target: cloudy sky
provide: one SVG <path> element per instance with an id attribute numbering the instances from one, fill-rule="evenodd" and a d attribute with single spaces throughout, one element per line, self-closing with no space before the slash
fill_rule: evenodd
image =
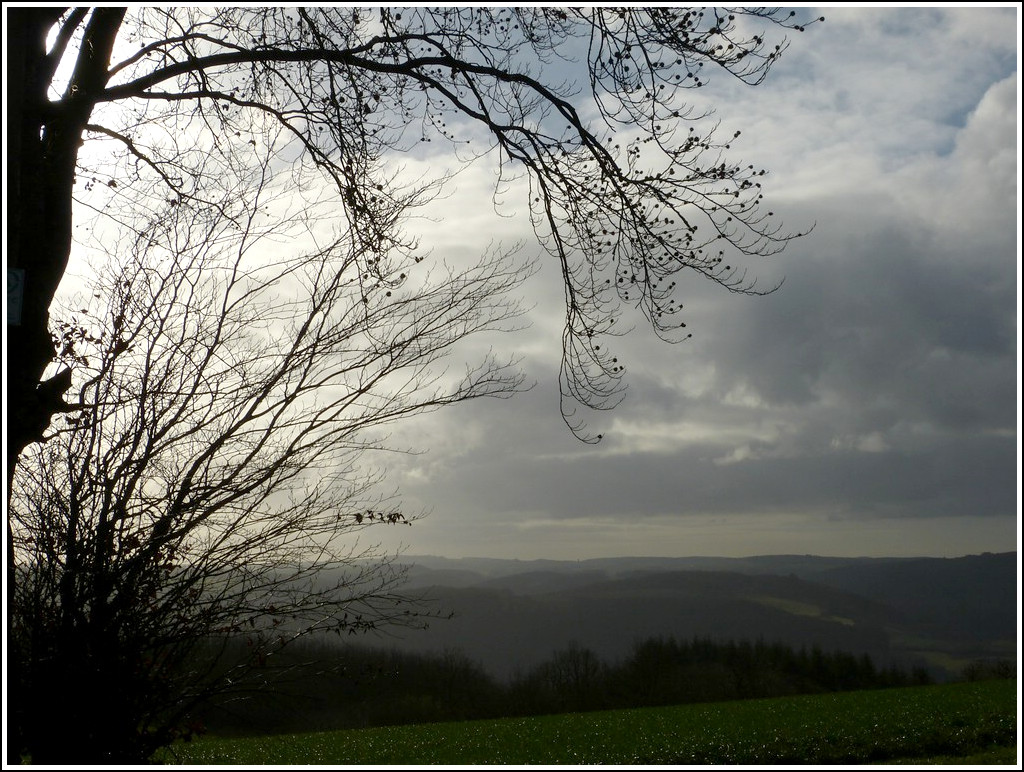
<path id="1" fill-rule="evenodd" d="M 427 452 L 390 458 L 391 481 L 402 490 L 408 509 L 430 513 L 413 528 L 385 535 L 387 545 L 404 545 L 410 554 L 569 559 L 623 555 L 741 555 L 784 553 L 953 556 L 1019 547 L 1019 357 L 1018 80 L 1019 8 L 821 8 L 828 21 L 797 36 L 765 85 L 746 89 L 719 74 L 693 101 L 715 107 L 724 131 L 744 131 L 735 153 L 771 171 L 765 195 L 795 231 L 816 223 L 812 233 L 756 267 L 766 281 L 786 278 L 778 293 L 759 298 L 732 295 L 693 275 L 681 292 L 694 338 L 671 347 L 640 326 L 617 344 L 629 371 L 626 401 L 591 425 L 606 438 L 596 447 L 575 441 L 560 419 L 556 378 L 562 317 L 558 274 L 543 269 L 524 288 L 531 328 L 490 341 L 500 351 L 517 351 L 535 388 L 510 400 L 469 403 L 406 424 L 395 437 Z M 525 208 L 506 195 L 499 215 L 489 206 L 494 170 L 484 166 L 466 171 L 449 197 L 435 206 L 441 222 L 422 225 L 425 244 L 451 256 L 478 254 L 492 238 L 527 241 L 526 254 L 536 253 Z"/>
<path id="2" fill-rule="evenodd" d="M 697 108 L 714 107 L 724 136 L 742 129 L 731 159 L 769 169 L 765 198 L 793 231 L 814 230 L 779 254 L 751 266 L 767 285 L 785 279 L 780 291 L 765 297 L 735 296 L 694 274 L 678 277 L 691 339 L 674 347 L 658 341 L 638 318 L 635 331 L 615 343 L 629 383 L 624 403 L 589 424 L 605 440 L 592 446 L 576 441 L 561 419 L 557 378 L 564 313 L 560 273 L 548 259 L 522 289 L 529 328 L 475 343 L 519 356 L 533 390 L 509 399 L 462 404 L 397 426 L 391 444 L 423 452 L 388 456 L 388 483 L 402 493 L 405 511 L 427 513 L 413 528 L 376 531 L 385 546 L 414 554 L 566 559 L 627 555 L 675 556 L 804 553 L 835 555 L 957 555 L 1019 548 L 1019 329 L 1018 102 L 1019 7 L 984 8 L 801 8 L 808 18 L 825 14 L 826 22 L 792 35 L 792 44 L 763 86 L 748 88 L 720 72 L 690 98 Z M 484 161 L 463 171 L 425 219 L 410 224 L 435 257 L 456 263 L 475 260 L 493 242 L 526 244 L 521 255 L 543 257 L 530 227 L 525 194 L 512 185 L 494 199 L 495 168 Z M 434 142 L 438 155 L 401 157 L 410 174 L 440 172 L 454 164 L 450 145 Z"/>

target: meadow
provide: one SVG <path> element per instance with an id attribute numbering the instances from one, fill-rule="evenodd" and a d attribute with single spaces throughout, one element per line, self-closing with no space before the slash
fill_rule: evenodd
<path id="1" fill-rule="evenodd" d="M 209 736 L 174 746 L 156 759 L 167 764 L 346 764 L 350 765 L 439 764 L 756 764 L 1017 763 L 1017 681 L 1013 679 L 753 700 L 478 721 L 408 725 L 328 732 L 225 739 Z"/>

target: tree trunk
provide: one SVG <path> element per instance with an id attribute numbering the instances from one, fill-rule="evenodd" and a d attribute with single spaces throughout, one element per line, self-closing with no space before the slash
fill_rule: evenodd
<path id="1" fill-rule="evenodd" d="M 70 384 L 64 373 L 41 383 L 42 374 L 55 354 L 49 331 L 49 308 L 67 266 L 71 246 L 72 198 L 77 157 L 85 126 L 95 104 L 105 86 L 113 45 L 126 9 L 104 8 L 93 10 L 66 95 L 58 102 L 50 102 L 48 92 L 56 64 L 47 57 L 46 34 L 58 19 L 62 9 L 11 8 L 7 18 L 8 75 L 8 282 L 20 280 L 22 290 L 20 319 L 8 320 L 7 387 L 8 391 L 7 440 L 7 472 L 9 484 L 20 455 L 26 446 L 41 439 L 53 415 L 66 408 L 62 398 Z"/>
<path id="2" fill-rule="evenodd" d="M 70 253 L 72 221 L 72 195 L 78 151 L 86 123 L 106 82 L 113 44 L 125 13 L 125 8 L 102 8 L 92 11 L 67 93 L 59 102 L 50 102 L 49 90 L 56 65 L 47 55 L 47 34 L 64 13 L 65 8 L 10 8 L 6 18 L 8 141 L 5 160 L 7 169 L 7 289 L 19 285 L 13 308 L 21 313 L 7 316 L 6 404 L 8 507 L 14 474 L 20 455 L 28 445 L 41 439 L 53 416 L 67 408 L 63 396 L 71 384 L 67 371 L 42 382 L 42 375 L 56 354 L 49 330 L 49 308 L 66 269 Z M 8 763 L 20 763 L 24 733 L 16 696 L 24 681 L 25 669 L 12 628 L 16 574 L 12 524 L 8 513 L 7 532 L 8 680 L 14 700 L 8 707 Z M 72 11 L 66 23 L 76 25 L 80 20 Z"/>

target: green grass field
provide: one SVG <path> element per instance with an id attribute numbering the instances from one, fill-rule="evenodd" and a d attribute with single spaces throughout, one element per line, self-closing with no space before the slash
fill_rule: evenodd
<path id="1" fill-rule="evenodd" d="M 831 763 L 838 764 L 917 763 L 1017 764 L 1017 681 L 1009 680 L 720 703 L 495 720 L 431 724 L 235 739 L 204 738 L 174 747 L 158 759 L 166 763 L 199 764 L 348 764 L 352 765 L 431 764 L 743 764 Z"/>

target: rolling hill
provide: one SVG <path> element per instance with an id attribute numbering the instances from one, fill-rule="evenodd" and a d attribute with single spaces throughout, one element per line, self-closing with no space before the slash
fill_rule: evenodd
<path id="1" fill-rule="evenodd" d="M 950 558 L 840 558 L 809 556 L 763 556 L 747 558 L 617 558 L 575 562 L 405 557 L 409 567 L 407 591 L 417 593 L 434 609 L 454 612 L 451 620 L 437 620 L 426 632 L 407 631 L 378 643 L 408 651 L 436 652 L 457 649 L 503 678 L 546 660 L 552 652 L 576 642 L 609 661 L 626 656 L 635 642 L 652 636 L 705 637 L 720 640 L 758 640 L 870 655 L 878 664 L 924 665 L 939 679 L 956 674 L 961 666 L 977 658 L 1015 657 L 1017 616 L 1017 553 Z"/>

